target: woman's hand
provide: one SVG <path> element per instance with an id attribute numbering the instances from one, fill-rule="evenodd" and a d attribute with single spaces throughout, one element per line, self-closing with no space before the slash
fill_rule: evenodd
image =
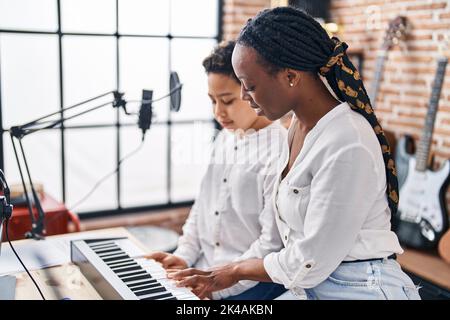
<path id="1" fill-rule="evenodd" d="M 148 255 L 144 258 L 151 259 L 153 259 L 162 264 L 163 268 L 168 269 L 186 269 L 188 266 L 186 262 L 181 258 L 172 254 L 171 254 L 164 252 L 155 252 L 153 253 Z"/>
<path id="2" fill-rule="evenodd" d="M 232 263 L 219 267 L 213 268 L 208 271 L 204 271 L 192 268 L 179 271 L 175 270 L 171 270 L 167 273 L 167 277 L 178 281 L 177 285 L 181 287 L 187 287 L 191 288 L 193 293 L 201 299 L 207 298 L 211 299 L 212 295 L 212 292 L 221 290 L 232 286 L 240 280 L 237 273 L 237 269 L 238 263 Z"/>

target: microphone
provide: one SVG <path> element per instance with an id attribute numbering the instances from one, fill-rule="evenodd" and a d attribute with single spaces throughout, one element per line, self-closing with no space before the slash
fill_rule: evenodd
<path id="1" fill-rule="evenodd" d="M 177 72 L 173 71 L 170 74 L 170 107 L 171 111 L 178 112 L 180 108 L 181 102 L 181 93 L 182 85 L 180 82 Z"/>
<path id="2" fill-rule="evenodd" d="M 152 103 L 159 101 L 170 96 L 170 110 L 176 112 L 180 111 L 181 101 L 181 90 L 183 85 L 180 82 L 177 72 L 173 71 L 170 74 L 170 90 L 168 94 L 158 99 L 153 100 L 153 90 L 143 90 L 142 95 L 141 105 L 139 110 L 138 125 L 142 132 L 142 141 L 145 137 L 145 133 L 150 127 L 153 115 L 152 107 Z M 121 101 L 121 96 L 119 96 L 117 100 Z"/>
<path id="3" fill-rule="evenodd" d="M 142 95 L 142 102 L 139 110 L 138 123 L 139 128 L 142 130 L 142 139 L 143 141 L 145 137 L 145 133 L 150 127 L 151 123 L 153 114 L 152 107 L 152 103 L 153 91 L 151 90 L 143 90 Z"/>

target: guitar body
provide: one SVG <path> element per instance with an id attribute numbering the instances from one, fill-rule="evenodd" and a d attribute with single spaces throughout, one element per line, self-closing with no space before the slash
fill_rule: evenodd
<path id="1" fill-rule="evenodd" d="M 398 184 L 399 189 L 401 189 L 406 179 L 408 173 L 409 167 L 409 161 L 413 153 L 414 153 L 415 145 L 414 139 L 410 135 L 406 135 L 401 137 L 398 142 L 396 147 L 395 154 L 395 160 L 396 168 L 397 172 Z"/>
<path id="2" fill-rule="evenodd" d="M 396 224 L 396 232 L 401 242 L 412 247 L 422 249 L 431 249 L 436 247 L 440 239 L 448 228 L 448 217 L 445 196 L 450 180 L 450 160 L 446 161 L 440 169 L 436 171 L 427 170 L 422 172 L 416 170 L 416 158 L 410 155 L 408 173 L 406 179 L 400 191 L 400 198 L 398 218 L 401 222 Z"/>
<path id="3" fill-rule="evenodd" d="M 438 251 L 442 259 L 448 263 L 449 265 L 450 263 L 450 230 L 448 230 L 441 239 L 438 246 Z"/>

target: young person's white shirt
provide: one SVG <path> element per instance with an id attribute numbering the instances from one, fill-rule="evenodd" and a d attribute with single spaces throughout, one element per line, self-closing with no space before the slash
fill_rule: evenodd
<path id="1" fill-rule="evenodd" d="M 264 259 L 264 267 L 272 280 L 302 295 L 303 289 L 315 287 L 327 278 L 338 266 L 342 261 L 358 260 L 387 257 L 394 253 L 401 254 L 403 251 L 395 233 L 391 231 L 391 213 L 387 203 L 385 167 L 380 145 L 372 128 L 364 117 L 351 109 L 347 103 L 341 103 L 319 120 L 312 130 L 307 134 L 303 146 L 292 167 L 285 178 L 281 180 L 281 174 L 288 162 L 289 156 L 288 146 L 298 120 L 294 117 L 289 128 L 284 150 L 279 162 L 276 182 L 274 188 L 274 202 L 276 213 L 276 220 L 284 248 L 279 252 L 269 254 Z"/>
<path id="2" fill-rule="evenodd" d="M 286 138 L 286 129 L 276 121 L 268 126 L 257 131 L 248 130 L 244 135 L 234 132 L 223 130 L 219 133 L 214 143 L 211 160 L 206 173 L 202 180 L 200 190 L 183 229 L 183 235 L 179 238 L 178 247 L 174 254 L 184 259 L 188 265 L 200 269 L 204 269 L 225 264 L 234 261 L 252 258 L 264 258 L 268 253 L 281 250 L 282 244 L 275 221 L 275 216 L 273 204 L 273 186 L 275 181 L 278 159 L 281 154 Z M 221 299 L 242 293 L 258 283 L 253 281 L 241 281 L 232 287 L 213 293 L 213 299 Z"/>

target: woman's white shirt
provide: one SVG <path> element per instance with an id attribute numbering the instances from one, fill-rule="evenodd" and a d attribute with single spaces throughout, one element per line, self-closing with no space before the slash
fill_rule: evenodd
<path id="1" fill-rule="evenodd" d="M 351 109 L 347 103 L 342 103 L 323 116 L 307 135 L 303 146 L 292 167 L 285 178 L 281 180 L 281 174 L 289 161 L 289 149 L 287 140 L 279 161 L 273 199 L 276 212 L 276 221 L 284 246 L 281 251 L 267 255 L 264 259 L 264 267 L 273 281 L 284 285 L 289 289 L 313 288 L 327 278 L 338 266 L 342 261 L 386 257 L 394 253 L 403 253 L 395 233 L 391 231 L 390 219 L 391 215 L 386 196 L 386 184 L 385 167 L 379 143 L 371 126 L 365 118 Z M 293 129 L 298 123 L 294 117 L 288 132 L 288 140 L 292 138 Z"/>

